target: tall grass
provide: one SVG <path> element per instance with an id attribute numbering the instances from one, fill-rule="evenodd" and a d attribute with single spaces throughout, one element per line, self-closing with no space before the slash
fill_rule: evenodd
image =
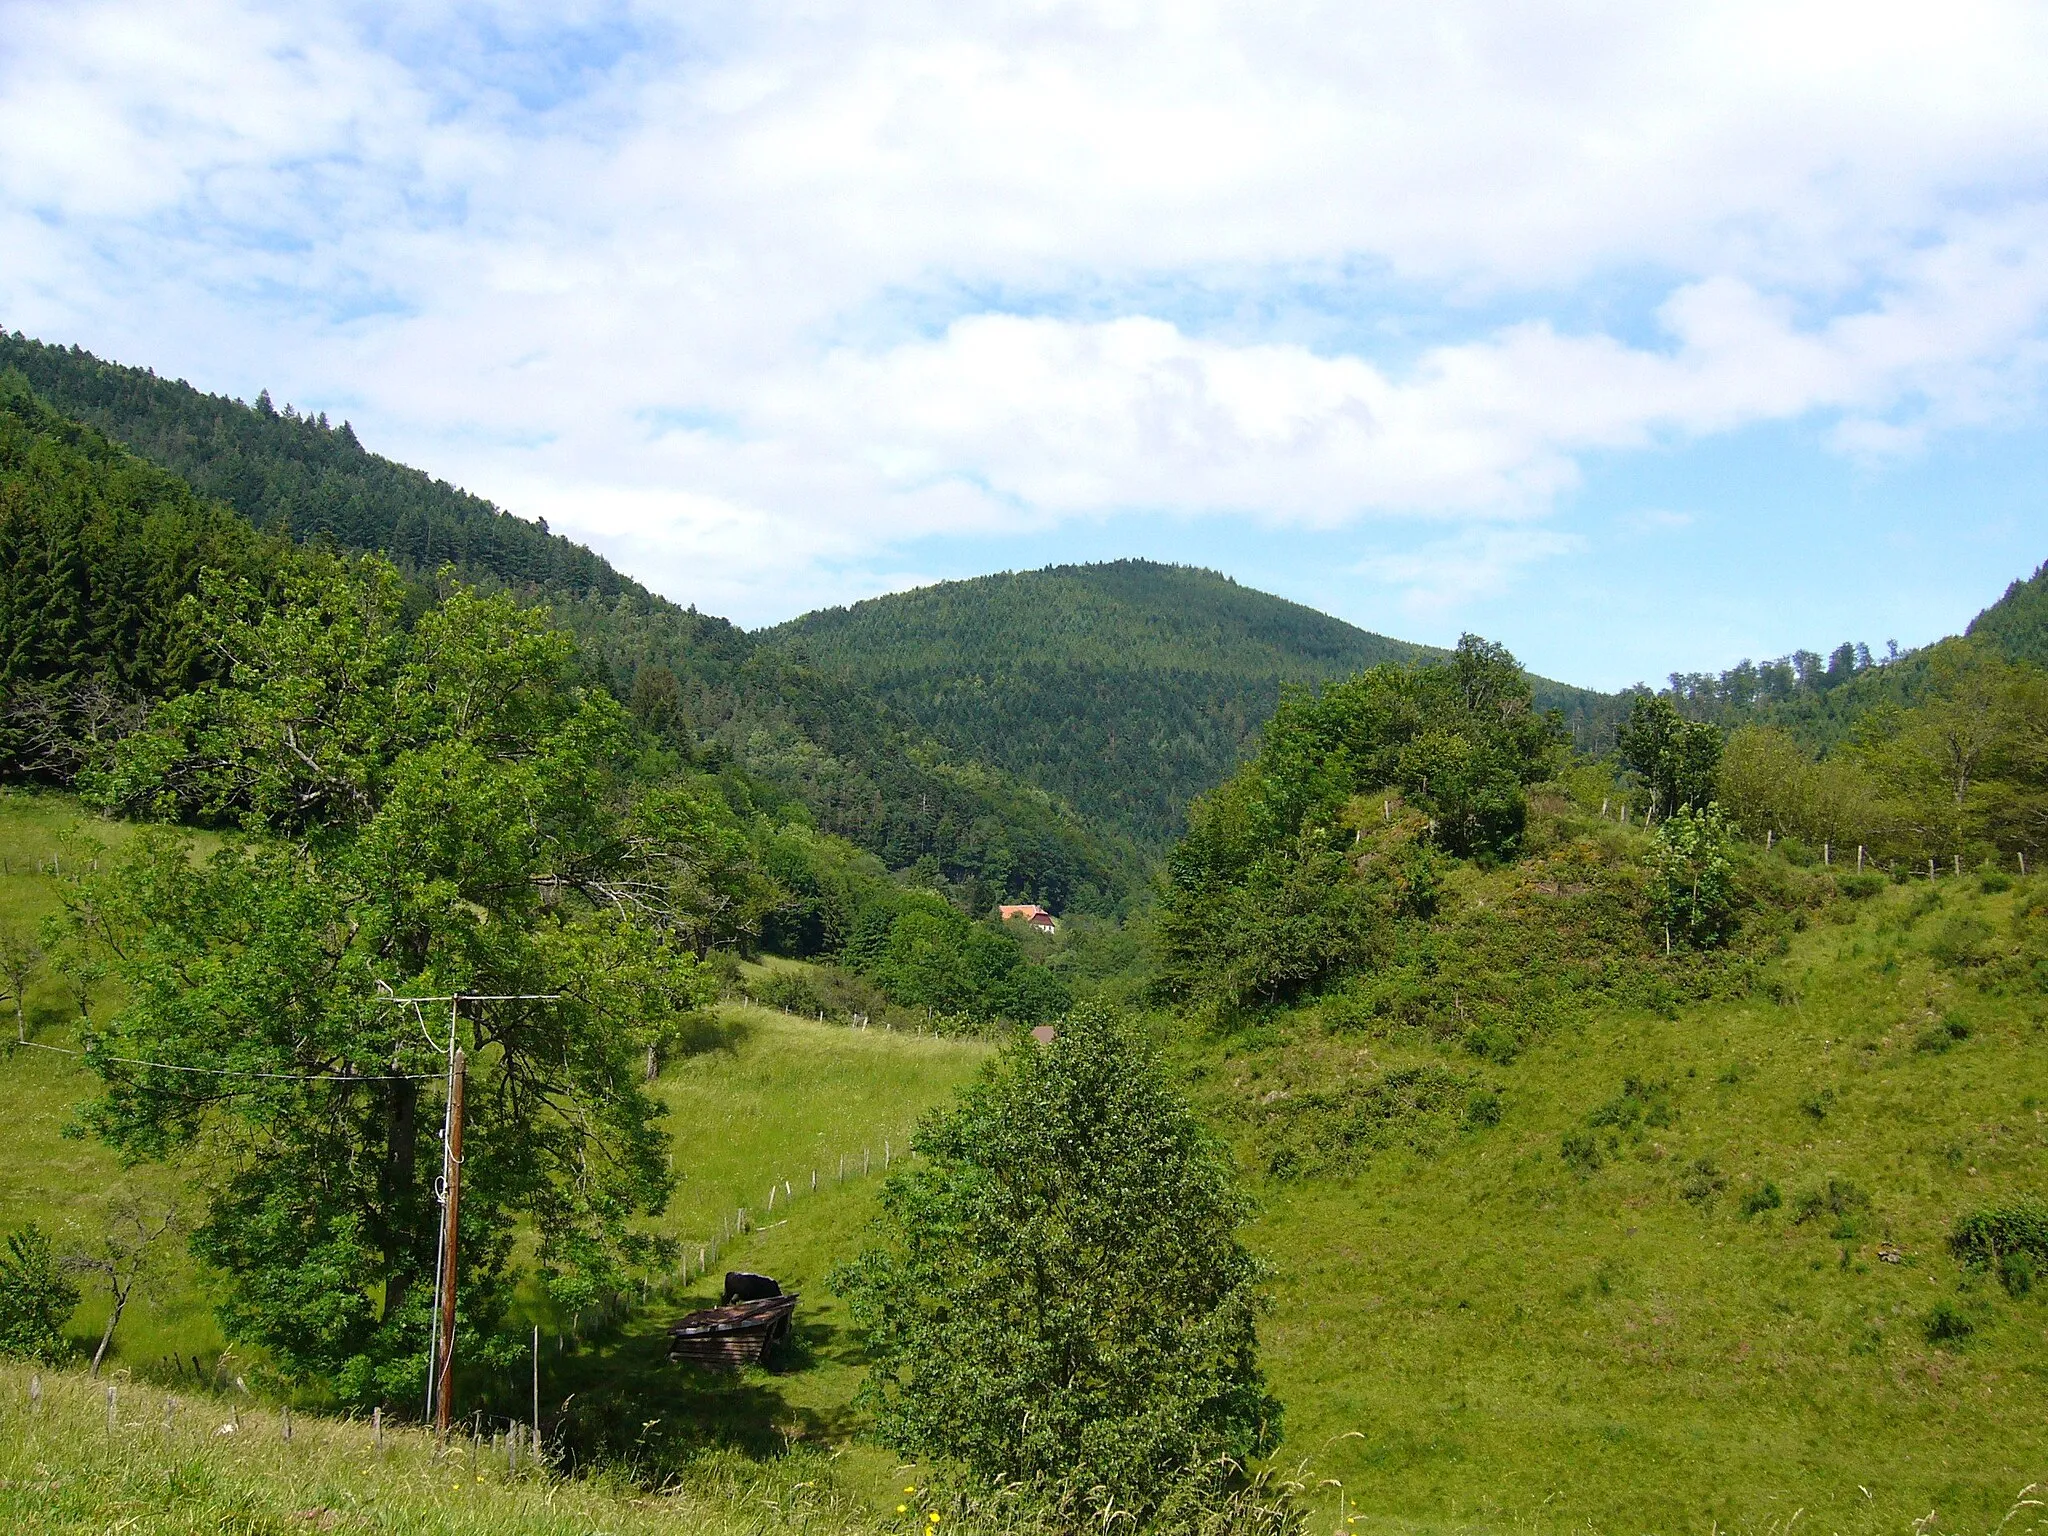
<path id="1" fill-rule="evenodd" d="M 503 1441 L 455 1437 L 444 1447 L 418 1428 L 374 1429 L 363 1421 L 297 1416 L 244 1399 L 177 1395 L 135 1383 L 0 1364 L 0 1521 L 9 1532 L 258 1533 L 364 1531 L 400 1536 L 639 1536 L 760 1536 L 840 1532 L 852 1536 L 1045 1536 L 1057 1531 L 1119 1529 L 1125 1518 L 1090 1502 L 1084 1490 L 1051 1505 L 1023 1487 L 976 1490 L 933 1484 L 909 1467 L 893 1508 L 848 1495 L 829 1453 L 801 1450 L 763 1461 L 728 1455 L 704 1458 L 682 1477 L 653 1490 L 617 1473 L 565 1478 L 551 1462 L 511 1456 Z M 1176 1527 L 1181 1536 L 1293 1536 L 1301 1521 L 1291 1485 L 1260 1478 L 1223 1503 L 1193 1513 Z"/>

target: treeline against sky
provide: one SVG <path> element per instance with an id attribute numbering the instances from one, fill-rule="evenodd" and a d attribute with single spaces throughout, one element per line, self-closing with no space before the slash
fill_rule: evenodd
<path id="1" fill-rule="evenodd" d="M 1158 853 L 1182 831 L 1189 802 L 1230 775 L 1250 753 L 1288 685 L 1317 686 L 1384 662 L 1420 663 L 1443 652 L 1368 632 L 1314 610 L 1243 586 L 1216 572 L 1138 559 L 954 581 L 807 615 L 769 633 L 782 650 L 888 702 L 955 750 L 1014 772 Z M 1586 750 L 1606 750 L 1626 705 L 1609 696 L 1539 679 L 1533 682 L 1538 707 L 1560 709 L 1573 740 Z"/>

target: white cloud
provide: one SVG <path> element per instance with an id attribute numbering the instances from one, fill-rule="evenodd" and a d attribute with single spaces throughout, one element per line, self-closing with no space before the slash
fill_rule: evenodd
<path id="1" fill-rule="evenodd" d="M 707 20 L 701 7 L 297 7 L 227 0 L 13 3 L 0 54 L 0 319 L 246 395 L 258 387 L 351 416 L 374 443 L 595 540 L 675 594 L 755 618 L 886 584 L 903 541 L 1138 508 L 1323 528 L 1394 513 L 1462 525 L 1445 546 L 1479 576 L 1401 580 L 1450 604 L 1563 551 L 1534 526 L 1588 456 L 1818 415 L 1842 452 L 1867 461 L 1919 451 L 1945 431 L 2036 410 L 2048 309 L 2048 13 L 2030 4 L 1738 4 L 1715 6 L 1049 4 L 759 7 Z M 1311 346 L 1259 320 L 1299 303 L 1372 309 Z M 1419 349 L 1374 350 L 1372 318 L 1444 339 Z"/>
<path id="2" fill-rule="evenodd" d="M 1549 559 L 1576 553 L 1586 545 L 1581 537 L 1544 528 L 1511 526 L 1469 528 L 1449 538 L 1434 540 L 1414 550 L 1379 552 L 1358 563 L 1351 572 L 1368 585 L 1399 590 L 1403 610 L 1426 619 L 1508 591 L 1527 568 Z"/>

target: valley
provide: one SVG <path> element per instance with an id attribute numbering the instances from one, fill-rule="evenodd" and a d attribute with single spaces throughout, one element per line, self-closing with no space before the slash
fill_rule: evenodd
<path id="1" fill-rule="evenodd" d="M 1253 1366 L 1281 1409 L 1259 1464 L 1292 1497 L 1211 1515 L 1214 1530 L 1990 1532 L 2041 1478 L 2048 1353 L 2048 567 L 2016 583 L 1959 638 L 1881 659 L 1850 644 L 1609 696 L 1526 675 L 1506 648 L 1471 636 L 1450 652 L 1372 634 L 1201 570 L 1134 560 L 946 582 L 750 633 L 650 594 L 584 548 L 365 450 L 348 427 L 219 398 L 15 335 L 0 344 L 1 937 L 21 1033 L 0 1062 L 0 1234 L 39 1227 L 79 1277 L 44 1420 L 26 1419 L 26 1365 L 0 1367 L 0 1513 L 61 1488 L 49 1529 L 98 1529 L 145 1508 L 171 1529 L 284 1529 L 309 1507 L 337 1529 L 907 1529 L 921 1521 L 897 1480 L 968 1529 L 1018 1529 L 1019 1511 L 955 1468 L 875 1441 L 871 1349 L 845 1288 L 947 1120 L 1002 1071 L 1061 1061 L 1060 1029 L 1101 1009 L 1157 1054 L 1160 1079 L 1224 1152 L 1269 1301 Z M 365 1450 L 363 1415 L 414 1411 L 426 1288 L 441 1047 L 385 1003 L 453 991 L 487 1002 L 454 1025 L 476 1062 L 478 1202 L 458 1391 L 477 1425 L 521 1422 L 536 1330 L 551 1481 L 447 1471 L 418 1441 Z M 167 1428 L 126 1460 L 82 1436 L 96 1388 L 80 1374 L 109 1317 L 103 1271 L 79 1264 L 134 1222 L 165 1225 L 112 1339 L 105 1371 L 157 1417 L 167 1394 L 266 1424 L 289 1406 L 311 1423 L 303 1447 Z M 770 1273 L 804 1297 L 794 1341 L 765 1368 L 719 1377 L 666 1361 L 664 1324 L 718 1300 L 725 1267 Z M 1043 905 L 1049 925 L 1000 920 L 997 903 Z M 231 1085 L 195 1094 L 172 1069 Z"/>

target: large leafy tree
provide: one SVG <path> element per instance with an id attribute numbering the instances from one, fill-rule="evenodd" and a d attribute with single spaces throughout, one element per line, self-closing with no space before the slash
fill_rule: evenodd
<path id="1" fill-rule="evenodd" d="M 1279 1406 L 1266 1391 L 1256 1358 L 1257 1263 L 1236 1236 L 1246 1211 L 1225 1156 L 1170 1088 L 1148 1045 L 1116 1014 L 1090 1005 L 1075 1011 L 1048 1047 L 1024 1036 L 999 1057 L 955 1109 L 928 1118 L 912 1143 L 921 1158 L 885 1185 L 875 1245 L 834 1277 L 864 1334 L 873 1365 L 864 1393 L 884 1442 L 909 1455 L 953 1458 L 977 1474 L 1030 1483 L 1143 1515 L 1191 1485 L 1211 1485 L 1223 1463 L 1242 1465 L 1277 1440 Z"/>
<path id="2" fill-rule="evenodd" d="M 1365 885 L 1354 879 L 1354 847 L 1361 834 L 1357 802 L 1369 804 L 1372 823 L 1395 798 L 1418 815 L 1418 859 L 1434 850 L 1485 861 L 1511 857 L 1519 847 L 1526 818 L 1526 786 L 1552 770 L 1561 746 L 1557 717 L 1534 711 L 1530 682 L 1505 649 L 1468 634 L 1447 664 L 1422 667 L 1378 666 L 1315 694 L 1291 693 L 1267 727 L 1260 756 L 1192 809 L 1188 833 L 1168 858 L 1158 913 L 1166 984 L 1176 993 L 1230 1006 L 1282 996 L 1361 956 L 1378 911 L 1413 898 L 1417 862 L 1399 871 L 1376 868 Z"/>
<path id="3" fill-rule="evenodd" d="M 1722 748 L 1722 732 L 1712 723 L 1684 719 L 1666 696 L 1638 694 L 1617 734 L 1617 751 L 1623 763 L 1638 775 L 1649 796 L 1651 813 L 1667 817 L 1683 807 L 1702 807 L 1712 799 Z"/>
<path id="4" fill-rule="evenodd" d="M 229 1336 L 261 1344 L 284 1371 L 359 1402 L 408 1396 L 421 1380 L 433 1262 L 441 1067 L 451 1026 L 470 1056 L 462 1231 L 462 1317 L 476 1348 L 507 1300 L 515 1225 L 530 1222 L 544 1272 L 573 1295 L 608 1281 L 640 1250 L 630 1220 L 660 1207 L 668 1188 L 654 1103 L 638 1088 L 641 1055 L 673 1017 L 704 997 L 698 962 L 672 923 L 691 860 L 663 839 L 674 809 L 633 805 L 621 709 L 606 695 L 578 685 L 572 643 L 535 610 L 458 587 L 409 625 L 403 584 L 389 565 L 310 562 L 291 575 L 274 605 L 244 587 L 214 582 L 198 622 L 221 659 L 222 680 L 172 700 L 86 782 L 103 805 L 234 828 L 220 851 L 195 864 L 186 841 L 158 832 L 77 899 L 75 920 L 111 954 L 130 1001 L 88 1040 L 104 1089 L 87 1114 L 101 1135 L 130 1156 L 193 1155 L 210 1188 L 193 1247 L 226 1275 L 221 1315 Z M 533 1000 L 412 1008 L 394 997 L 537 994 Z M 220 1077 L 134 1065 L 134 1060 L 222 1070 Z"/>

